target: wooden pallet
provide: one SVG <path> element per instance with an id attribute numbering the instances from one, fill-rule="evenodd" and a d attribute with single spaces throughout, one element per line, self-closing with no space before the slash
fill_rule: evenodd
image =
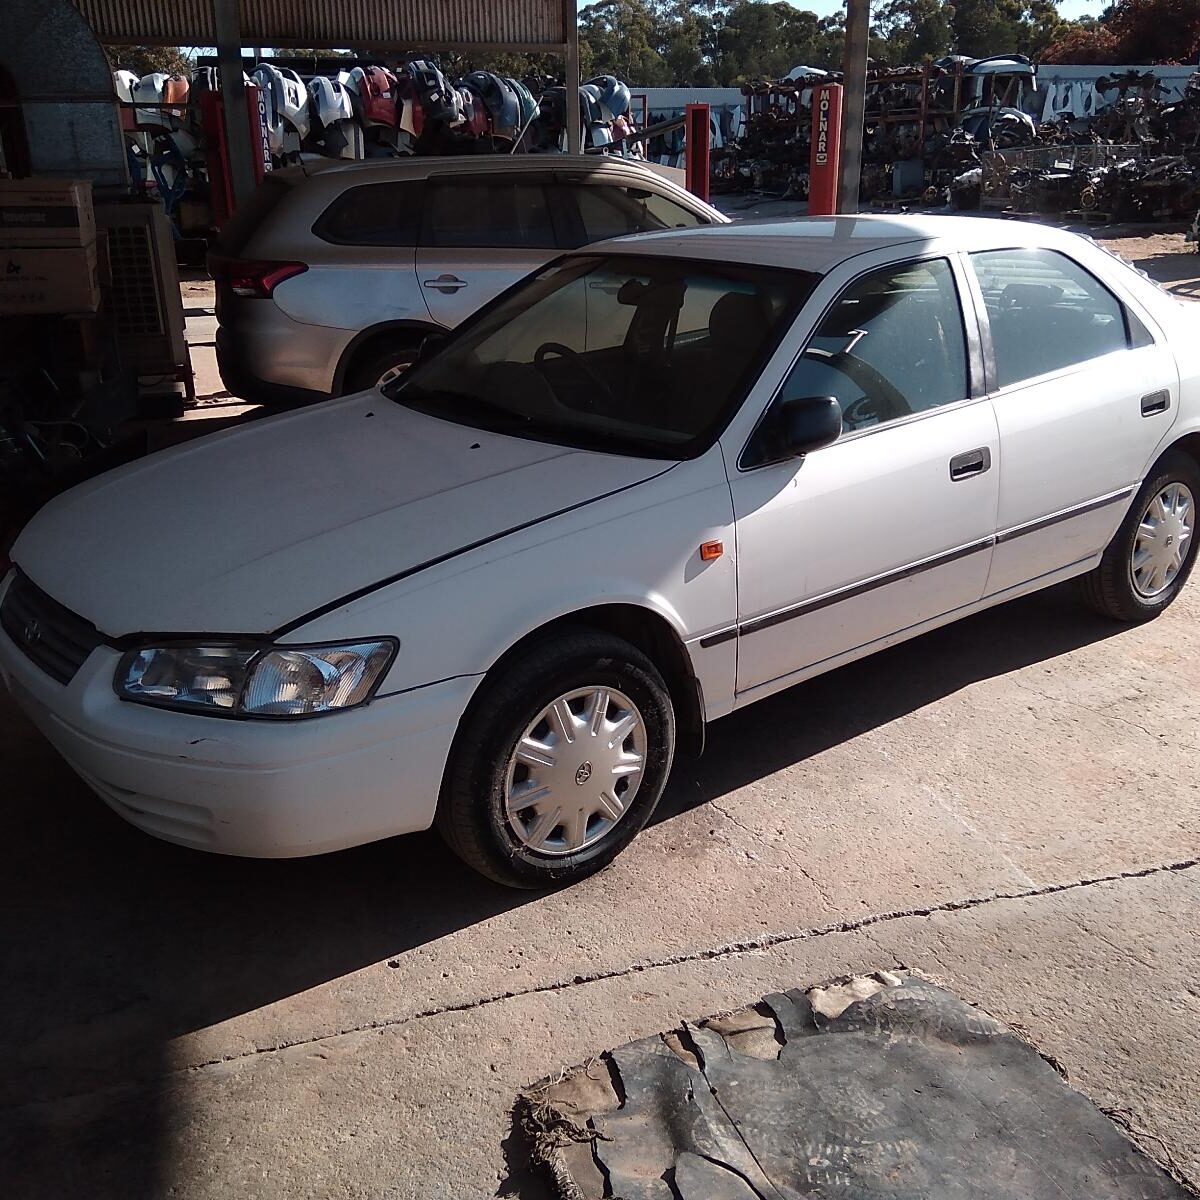
<path id="1" fill-rule="evenodd" d="M 1079 223 L 1091 225 L 1105 225 L 1113 223 L 1114 218 L 1112 213 L 1098 210 L 1070 210 L 1061 214 L 1063 218 Z"/>

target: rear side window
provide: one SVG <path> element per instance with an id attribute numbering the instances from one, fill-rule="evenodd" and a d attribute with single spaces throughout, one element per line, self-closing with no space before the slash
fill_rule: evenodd
<path id="1" fill-rule="evenodd" d="M 431 183 L 428 188 L 422 245 L 443 248 L 557 248 L 558 243 L 545 187 L 537 182 L 479 182 Z"/>
<path id="2" fill-rule="evenodd" d="M 1010 249 L 975 253 L 970 255 L 982 289 L 990 324 L 999 388 L 1086 362 L 1130 346 L 1126 314 L 1120 301 L 1093 276 L 1064 254 L 1047 249 Z"/>
<path id="3" fill-rule="evenodd" d="M 337 197 L 317 222 L 314 231 L 324 240 L 335 244 L 409 247 L 417 244 L 420 221 L 420 200 L 423 184 L 417 181 L 369 184 L 351 188 Z"/>
<path id="4" fill-rule="evenodd" d="M 241 254 L 251 237 L 292 190 L 292 184 L 268 174 L 246 201 L 238 207 L 223 227 L 214 249 L 214 253 L 221 256 L 235 257 Z"/>
<path id="5" fill-rule="evenodd" d="M 584 185 L 573 188 L 587 243 L 628 234 L 675 228 L 688 228 L 706 224 L 704 220 L 676 202 L 644 189 L 606 185 Z"/>

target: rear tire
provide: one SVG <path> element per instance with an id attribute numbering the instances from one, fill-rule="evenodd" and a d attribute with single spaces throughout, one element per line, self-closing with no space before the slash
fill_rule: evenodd
<path id="1" fill-rule="evenodd" d="M 414 340 L 408 335 L 397 335 L 395 341 L 388 341 L 365 350 L 356 355 L 345 375 L 343 394 L 352 394 L 373 389 L 397 378 L 415 362 L 420 348 L 420 340 Z"/>
<path id="2" fill-rule="evenodd" d="M 1200 499 L 1200 468 L 1190 456 L 1180 451 L 1169 451 L 1153 468 L 1096 568 L 1079 580 L 1084 601 L 1099 614 L 1134 624 L 1155 618 L 1175 600 L 1193 568 L 1196 550 L 1196 506 Z"/>
<path id="3" fill-rule="evenodd" d="M 668 691 L 656 666 L 636 647 L 615 636 L 580 628 L 567 630 L 523 653 L 483 686 L 456 736 L 434 824 L 452 850 L 471 867 L 499 883 L 518 888 L 544 888 L 577 882 L 606 866 L 628 845 L 653 814 L 667 780 L 675 750 L 675 716 Z"/>

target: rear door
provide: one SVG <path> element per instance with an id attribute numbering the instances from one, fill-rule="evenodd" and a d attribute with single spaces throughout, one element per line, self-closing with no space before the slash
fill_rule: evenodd
<path id="1" fill-rule="evenodd" d="M 1178 376 L 1173 354 L 1132 307 L 1079 261 L 1057 250 L 1024 247 L 970 253 L 978 299 L 985 314 L 984 343 L 1000 440 L 999 498 L 996 546 L 986 592 L 991 595 L 1086 561 L 1102 551 L 1113 535 L 1147 467 L 1178 411 Z"/>
<path id="2" fill-rule="evenodd" d="M 428 180 L 416 264 L 419 284 L 433 319 L 452 328 L 482 305 L 556 255 L 567 242 L 565 223 L 555 214 L 549 191 L 550 177 L 523 175 L 519 176 L 482 175 L 475 177 L 433 176 Z"/>

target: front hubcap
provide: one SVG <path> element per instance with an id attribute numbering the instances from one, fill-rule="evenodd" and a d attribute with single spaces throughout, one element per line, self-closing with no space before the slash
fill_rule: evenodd
<path id="1" fill-rule="evenodd" d="M 1189 552 L 1194 520 L 1194 500 L 1189 488 L 1181 483 L 1172 483 L 1157 493 L 1150 501 L 1142 517 L 1135 536 L 1130 563 L 1131 581 L 1136 592 L 1144 599 L 1153 599 L 1167 590 L 1175 580 L 1183 566 Z"/>
<path id="2" fill-rule="evenodd" d="M 574 853 L 601 840 L 625 817 L 637 793 L 645 770 L 648 737 L 644 719 L 632 700 L 615 689 L 593 686 L 569 692 L 554 700 L 531 722 L 514 747 L 507 766 L 505 810 L 509 827 L 522 845 L 542 855 L 560 856 Z"/>

